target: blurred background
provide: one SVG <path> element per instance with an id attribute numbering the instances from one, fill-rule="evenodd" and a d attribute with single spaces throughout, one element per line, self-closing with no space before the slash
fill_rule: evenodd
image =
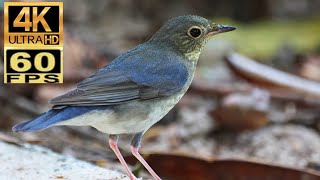
<path id="1" fill-rule="evenodd" d="M 300 169 L 299 173 L 313 172 L 316 179 L 320 179 L 320 13 L 320 0 L 314 0 L 174 0 L 131 0 L 80 0 L 78 1 L 64 1 L 64 24 L 65 28 L 64 57 L 64 84 L 48 85 L 4 85 L 1 77 L 0 96 L 0 141 L 19 144 L 25 142 L 42 145 L 60 153 L 70 155 L 93 163 L 103 167 L 123 170 L 107 148 L 107 136 L 89 127 L 55 127 L 41 132 L 31 133 L 12 133 L 10 129 L 13 125 L 30 118 L 49 109 L 48 100 L 71 89 L 80 81 L 108 63 L 125 51 L 145 41 L 167 20 L 176 16 L 190 14 L 203 16 L 217 23 L 236 26 L 237 30 L 229 33 L 218 35 L 210 40 L 201 54 L 195 79 L 188 93 L 172 111 L 146 133 L 141 151 L 150 155 L 149 162 L 159 174 L 168 179 L 187 179 L 191 177 L 198 179 L 236 179 L 240 177 L 268 179 L 282 167 L 281 174 L 291 173 L 292 177 L 300 179 L 292 168 Z M 123 137 L 120 143 L 130 163 L 136 165 L 126 145 L 130 137 Z M 262 170 L 255 175 L 250 174 L 259 166 L 252 166 L 247 161 L 259 162 Z M 149 177 L 137 163 L 136 172 L 145 177 Z M 205 167 L 197 171 L 185 170 L 197 167 Z M 165 165 L 169 162 L 173 163 L 175 170 Z M 1 18 L 0 31 L 3 31 L 3 16 Z M 0 62 L 0 74 L 4 63 Z M 224 159 L 228 159 L 233 162 L 228 164 Z M 3 54 L 3 42 L 1 42 L 1 50 Z M 233 176 L 227 172 L 236 172 Z"/>

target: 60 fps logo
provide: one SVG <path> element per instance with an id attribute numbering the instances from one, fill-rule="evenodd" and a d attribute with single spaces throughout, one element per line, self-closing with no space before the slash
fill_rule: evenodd
<path id="1" fill-rule="evenodd" d="M 6 83 L 63 83 L 63 65 L 62 61 L 63 53 L 63 2 L 4 2 L 4 9 L 4 81 Z"/>

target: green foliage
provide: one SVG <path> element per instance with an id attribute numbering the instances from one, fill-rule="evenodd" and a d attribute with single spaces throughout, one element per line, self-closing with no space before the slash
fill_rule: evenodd
<path id="1" fill-rule="evenodd" d="M 236 50 L 241 53 L 250 56 L 260 57 L 264 58 L 269 57 L 275 54 L 279 48 L 280 48 L 284 45 L 288 45 L 294 48 L 297 52 L 302 53 L 310 52 L 316 48 L 320 45 L 320 18 L 315 18 L 311 19 L 302 20 L 274 21 L 263 21 L 250 24 L 243 24 L 226 20 L 214 20 L 218 23 L 221 23 L 236 26 L 237 30 L 233 32 L 224 34 L 225 35 L 219 35 L 214 38 L 219 39 L 226 39 L 234 43 Z"/>

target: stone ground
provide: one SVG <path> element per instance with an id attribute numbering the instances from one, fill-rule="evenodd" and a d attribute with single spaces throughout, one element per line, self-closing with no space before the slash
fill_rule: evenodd
<path id="1" fill-rule="evenodd" d="M 48 179 L 64 179 L 69 180 L 73 179 L 82 180 L 94 179 L 99 180 L 125 180 L 129 179 L 124 175 L 116 171 L 105 169 L 80 160 L 75 159 L 71 157 L 60 155 L 51 151 L 51 150 L 35 145 L 25 144 L 21 146 L 13 144 L 8 144 L 0 141 L 0 160 L 1 164 L 0 169 L 0 180 L 20 180 L 39 179 L 43 180 Z"/>

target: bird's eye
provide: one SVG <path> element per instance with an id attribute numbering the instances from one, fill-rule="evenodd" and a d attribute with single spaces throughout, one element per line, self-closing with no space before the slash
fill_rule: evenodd
<path id="1" fill-rule="evenodd" d="M 202 33 L 202 29 L 201 28 L 197 26 L 194 26 L 190 28 L 188 32 L 188 35 L 194 38 L 196 38 L 200 37 Z"/>

